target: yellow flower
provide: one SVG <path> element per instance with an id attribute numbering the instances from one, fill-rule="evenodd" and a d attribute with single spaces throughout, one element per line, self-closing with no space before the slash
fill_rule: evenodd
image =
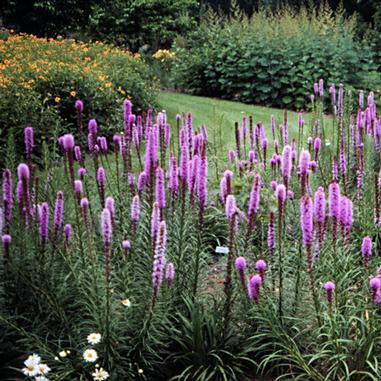
<path id="1" fill-rule="evenodd" d="M 105 85 L 106 88 L 108 88 L 112 87 L 112 82 L 107 82 Z"/>
<path id="2" fill-rule="evenodd" d="M 106 77 L 103 75 L 99 75 L 98 77 L 100 81 L 104 81 Z"/>
<path id="3" fill-rule="evenodd" d="M 20 96 L 20 93 L 16 93 L 15 96 L 18 97 Z"/>
<path id="4" fill-rule="evenodd" d="M 128 307 L 132 306 L 131 305 L 131 301 L 127 298 L 123 300 L 122 301 L 121 303 L 125 306 Z"/>
<path id="5" fill-rule="evenodd" d="M 54 99 L 56 103 L 59 103 L 61 100 L 61 98 L 57 96 L 58 97 L 54 97 L 56 98 Z"/>
<path id="6" fill-rule="evenodd" d="M 77 93 L 75 92 L 77 91 L 71 91 L 70 94 L 72 97 L 75 97 Z"/>

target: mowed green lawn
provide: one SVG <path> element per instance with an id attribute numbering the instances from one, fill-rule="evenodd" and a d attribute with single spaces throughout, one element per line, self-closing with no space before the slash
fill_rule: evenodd
<path id="1" fill-rule="evenodd" d="M 161 92 L 159 96 L 159 101 L 161 109 L 166 110 L 169 122 L 174 126 L 175 117 L 177 113 L 192 112 L 194 126 L 200 126 L 205 123 L 209 135 L 216 131 L 221 130 L 222 141 L 225 148 L 233 148 L 234 144 L 234 123 L 237 122 L 241 123 L 243 117 L 253 115 L 254 123 L 263 122 L 270 139 L 270 121 L 273 114 L 277 125 L 283 123 L 284 115 L 284 110 L 251 105 L 238 102 L 222 100 L 171 92 Z M 297 113 L 293 112 L 288 112 L 288 121 L 290 132 L 290 136 L 296 136 L 297 132 Z"/>

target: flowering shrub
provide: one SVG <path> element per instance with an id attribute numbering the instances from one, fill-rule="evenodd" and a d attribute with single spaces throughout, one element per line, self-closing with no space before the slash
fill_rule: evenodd
<path id="1" fill-rule="evenodd" d="M 357 109 L 352 110 L 352 95 L 342 85 L 329 87 L 333 117 L 328 124 L 322 113 L 325 90 L 323 80 L 315 84 L 310 124 L 300 113 L 298 126 L 289 126 L 286 112 L 282 125 L 277 125 L 271 117 L 268 128 L 250 118 L 235 126 L 235 146 L 226 155 L 219 193 L 208 182 L 210 145 L 206 127 L 195 128 L 191 114 L 178 115 L 172 127 L 164 113 L 135 115 L 130 100 L 124 102 L 123 128 L 110 139 L 100 134 L 96 119 L 89 119 L 85 140 L 81 112 L 86 103 L 76 101 L 78 132 L 63 134 L 44 155 L 43 170 L 36 170 L 34 152 L 38 144 L 31 126 L 24 131 L 25 160 L 13 171 L 7 167 L 3 172 L 0 227 L 2 233 L 1 314 L 2 340 L 15 337 L 13 369 L 41 381 L 47 372 L 51 380 L 85 379 L 90 380 L 251 380 L 255 374 L 268 372 L 279 379 L 338 380 L 378 380 L 381 376 L 379 343 L 380 337 L 381 273 L 377 256 L 381 221 L 380 122 L 372 92 L 366 100 L 361 91 Z M 25 353 L 39 353 L 28 358 Z"/>
<path id="2" fill-rule="evenodd" d="M 22 128 L 29 124 L 37 126 L 36 131 L 37 136 L 49 139 L 66 129 L 72 127 L 75 122 L 72 106 L 73 100 L 79 98 L 88 101 L 85 113 L 96 117 L 103 132 L 110 134 L 110 128 L 118 122 L 118 106 L 125 97 L 132 97 L 138 109 L 142 110 L 155 105 L 156 82 L 152 79 L 147 67 L 138 55 L 97 42 L 88 44 L 59 38 L 47 40 L 28 35 L 10 35 L 7 39 L 0 40 L 0 141 L 3 148 L 9 129 L 14 131 L 17 144 L 21 144 Z"/>

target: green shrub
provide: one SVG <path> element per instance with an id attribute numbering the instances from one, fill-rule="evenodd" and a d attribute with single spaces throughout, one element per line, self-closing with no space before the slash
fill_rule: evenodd
<path id="1" fill-rule="evenodd" d="M 131 97 L 137 111 L 156 105 L 157 85 L 144 61 L 138 55 L 100 43 L 84 44 L 72 40 L 54 39 L 47 40 L 25 35 L 16 35 L 0 41 L 0 113 L 0 143 L 3 148 L 9 129 L 14 131 L 17 147 L 22 147 L 22 129 L 29 124 L 34 126 L 38 136 L 43 136 L 48 139 L 52 138 L 64 130 L 75 128 L 76 121 L 74 103 L 76 99 L 82 99 L 85 104 L 85 117 L 94 118 L 98 120 L 102 134 L 109 135 L 118 123 L 123 101 L 126 97 Z"/>
<path id="2" fill-rule="evenodd" d="M 189 36 L 187 43 L 184 47 L 176 46 L 175 75 L 175 84 L 190 92 L 267 105 L 300 109 L 307 107 L 307 95 L 311 93 L 311 82 L 323 78 L 328 82 L 344 82 L 356 86 L 361 81 L 363 73 L 376 68 L 370 48 L 355 40 L 356 19 L 345 19 L 340 11 L 335 14 L 326 6 L 314 11 L 305 9 L 295 12 L 286 8 L 273 15 L 260 11 L 248 19 L 239 13 L 229 19 L 219 17 L 211 12 L 199 29 Z"/>

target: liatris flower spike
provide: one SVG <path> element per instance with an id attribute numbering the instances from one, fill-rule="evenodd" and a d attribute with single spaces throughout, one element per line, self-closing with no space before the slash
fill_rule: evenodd
<path id="1" fill-rule="evenodd" d="M 248 288 L 248 292 L 249 298 L 253 300 L 257 303 L 259 302 L 260 288 L 261 282 L 262 284 L 262 279 L 260 275 L 258 274 L 256 274 L 249 279 Z"/>
<path id="2" fill-rule="evenodd" d="M 10 245 L 12 241 L 12 239 L 10 235 L 6 234 L 2 236 L 2 240 L 4 252 L 4 256 L 7 260 L 9 258 L 10 250 Z"/>
<path id="3" fill-rule="evenodd" d="M 129 240 L 125 240 L 122 242 L 122 246 L 124 253 L 124 258 L 126 259 L 128 258 L 128 254 L 131 247 L 130 241 Z"/>
<path id="4" fill-rule="evenodd" d="M 175 274 L 174 265 L 173 263 L 168 263 L 166 269 L 166 278 L 168 286 L 172 286 L 171 285 L 174 279 Z"/>
<path id="5" fill-rule="evenodd" d="M 25 150 L 27 160 L 30 162 L 32 158 L 32 154 L 34 145 L 34 137 L 33 128 L 31 127 L 26 127 L 24 130 Z"/>
<path id="6" fill-rule="evenodd" d="M 377 294 L 379 291 L 381 287 L 381 279 L 378 277 L 372 277 L 369 282 L 369 285 L 371 289 L 372 295 L 372 302 L 375 303 Z"/>
<path id="7" fill-rule="evenodd" d="M 372 239 L 368 236 L 367 236 L 363 238 L 361 249 L 361 253 L 363 257 L 364 261 L 364 266 L 366 270 L 368 269 L 369 259 L 372 254 Z"/>
<path id="8" fill-rule="evenodd" d="M 256 261 L 255 267 L 261 277 L 262 281 L 262 284 L 265 280 L 265 272 L 267 268 L 267 264 L 264 260 L 260 259 L 261 260 Z"/>
<path id="9" fill-rule="evenodd" d="M 330 305 L 332 305 L 333 299 L 333 292 L 336 286 L 335 287 L 335 283 L 328 281 L 323 286 L 326 292 L 327 300 Z"/>
<path id="10" fill-rule="evenodd" d="M 246 261 L 246 260 L 244 257 L 240 256 L 241 257 L 237 257 L 235 261 L 235 267 L 240 277 L 241 283 L 244 290 L 246 291 L 246 282 L 245 271 L 247 266 Z"/>

